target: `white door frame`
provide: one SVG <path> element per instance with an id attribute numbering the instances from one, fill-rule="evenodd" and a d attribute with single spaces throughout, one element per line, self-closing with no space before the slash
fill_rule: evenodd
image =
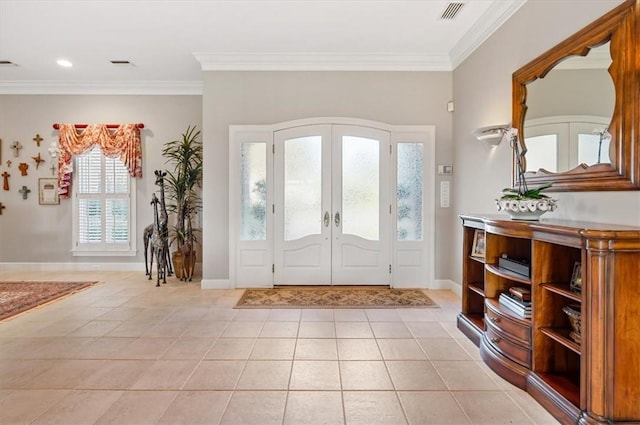
<path id="1" fill-rule="evenodd" d="M 396 196 L 391 196 L 392 224 L 393 234 L 391 248 L 392 273 L 390 283 L 392 287 L 436 288 L 434 281 L 435 213 L 435 126 L 426 125 L 410 126 L 395 126 L 368 120 L 339 117 L 320 117 L 283 122 L 270 125 L 230 125 L 229 130 L 229 279 L 231 288 L 266 287 L 273 287 L 273 276 L 272 269 L 274 262 L 273 242 L 274 226 L 272 208 L 274 204 L 273 193 L 273 164 L 272 155 L 274 132 L 288 128 L 320 124 L 343 125 L 366 127 L 387 131 L 391 134 L 392 163 L 390 181 L 392 188 L 392 195 L 396 186 L 397 168 L 397 159 L 396 155 L 398 144 L 407 143 L 418 143 L 423 145 L 423 194 L 422 198 L 423 224 L 422 239 L 411 241 L 397 240 L 395 227 L 397 210 Z M 240 183 L 241 163 L 241 145 L 249 142 L 265 144 L 266 158 L 266 178 L 269 183 L 266 196 L 267 215 L 265 224 L 266 238 L 259 240 L 241 240 L 241 187 Z"/>

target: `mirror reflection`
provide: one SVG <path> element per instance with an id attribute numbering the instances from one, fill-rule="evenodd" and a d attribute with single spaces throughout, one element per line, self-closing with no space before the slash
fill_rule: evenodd
<path id="1" fill-rule="evenodd" d="M 526 154 L 526 171 L 564 172 L 576 168 L 581 164 L 592 165 L 600 163 L 610 163 L 610 135 L 607 130 L 613 114 L 615 101 L 615 87 L 608 70 L 612 62 L 608 43 L 590 50 L 586 56 L 573 56 L 559 63 L 545 76 L 527 84 L 527 108 L 524 125 L 524 139 L 528 150 Z"/>

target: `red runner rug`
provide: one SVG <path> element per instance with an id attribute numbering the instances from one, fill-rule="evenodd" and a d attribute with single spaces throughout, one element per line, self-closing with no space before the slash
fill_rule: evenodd
<path id="1" fill-rule="evenodd" d="M 97 283 L 96 281 L 88 282 L 24 281 L 18 282 L 0 282 L 0 321 L 47 303 L 91 286 Z"/>

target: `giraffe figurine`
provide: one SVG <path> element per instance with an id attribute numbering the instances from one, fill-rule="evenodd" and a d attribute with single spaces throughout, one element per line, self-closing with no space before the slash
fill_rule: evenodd
<path id="1" fill-rule="evenodd" d="M 152 278 L 153 258 L 156 257 L 157 263 L 157 282 L 156 287 L 160 287 L 160 280 L 162 277 L 163 283 L 166 283 L 166 264 L 165 266 L 166 255 L 164 249 L 164 244 L 161 237 L 159 228 L 158 207 L 159 201 L 155 193 L 153 193 L 151 204 L 153 205 L 154 213 L 153 231 L 150 239 L 151 247 L 151 263 L 149 277 L 150 281 Z"/>
<path id="2" fill-rule="evenodd" d="M 166 172 L 162 172 L 158 170 L 155 171 L 156 179 L 155 184 L 159 186 L 161 191 L 160 206 L 159 226 L 163 235 L 165 236 L 166 262 L 168 276 L 173 275 L 173 269 L 171 261 L 168 240 L 168 217 L 165 203 L 164 188 L 164 177 L 166 176 Z M 143 233 L 144 252 L 145 260 L 145 274 L 150 276 L 151 270 L 148 264 L 148 254 L 150 246 L 150 241 L 153 231 L 153 224 L 150 224 L 144 228 Z M 164 220 L 164 226 L 162 223 Z"/>
<path id="3" fill-rule="evenodd" d="M 173 269 L 171 264 L 171 260 L 169 246 L 168 215 L 165 202 L 165 197 L 164 178 L 167 173 L 160 170 L 155 170 L 156 180 L 155 184 L 160 187 L 160 196 L 159 227 L 161 236 L 163 240 L 166 257 L 167 272 L 170 277 L 173 273 Z"/>

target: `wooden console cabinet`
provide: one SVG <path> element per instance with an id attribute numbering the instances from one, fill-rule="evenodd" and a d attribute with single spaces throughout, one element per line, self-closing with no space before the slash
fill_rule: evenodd
<path id="1" fill-rule="evenodd" d="M 487 365 L 505 379 L 528 392 L 562 423 L 597 424 L 624 423 L 640 424 L 640 228 L 603 224 L 555 220 L 517 221 L 495 215 L 462 215 L 463 239 L 462 311 L 458 317 L 458 328 L 479 347 L 481 356 Z M 500 294 L 513 286 L 531 288 L 531 318 L 524 318 L 512 313 L 498 301 Z M 530 264 L 529 276 L 512 272 L 498 266 L 498 258 L 504 255 Z M 577 343 L 570 336 L 571 328 L 568 316 L 562 309 L 573 304 L 581 313 L 581 338 Z M 485 232 L 484 258 L 471 255 L 476 231 Z M 574 292 L 569 288 L 575 263 L 581 266 L 582 292 Z"/>

